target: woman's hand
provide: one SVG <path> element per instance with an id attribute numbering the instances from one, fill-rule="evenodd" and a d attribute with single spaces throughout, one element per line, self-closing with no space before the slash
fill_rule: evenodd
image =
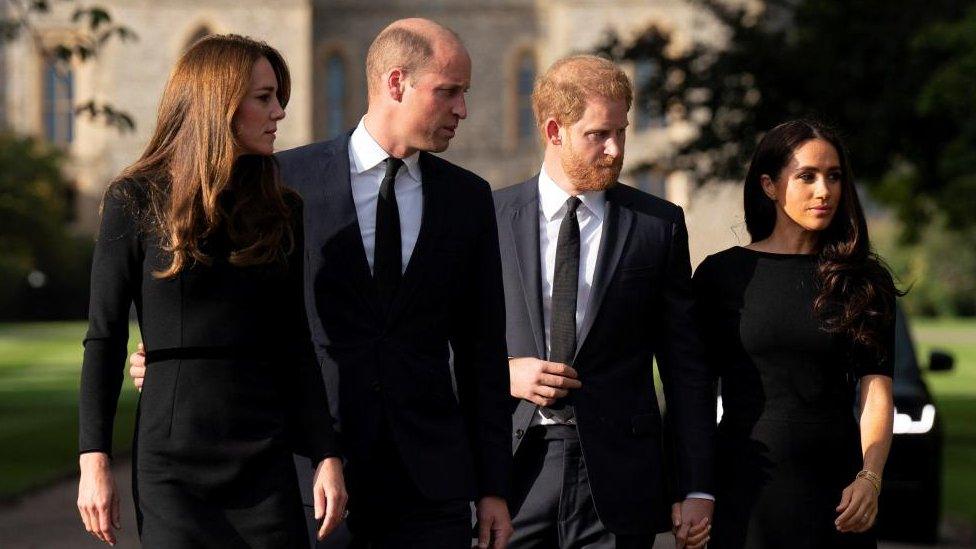
<path id="1" fill-rule="evenodd" d="M 86 530 L 100 540 L 114 546 L 116 539 L 113 529 L 120 529 L 120 507 L 118 495 L 107 454 L 100 452 L 83 453 L 79 458 L 80 476 L 77 506 Z"/>
<path id="2" fill-rule="evenodd" d="M 348 498 L 344 482 L 341 459 L 337 457 L 332 457 L 322 460 L 317 466 L 313 483 L 314 513 L 316 520 L 323 520 L 316 537 L 321 540 L 334 530 L 345 517 L 345 509 Z"/>
<path id="3" fill-rule="evenodd" d="M 862 478 L 857 478 L 843 490 L 840 503 L 835 510 L 841 514 L 835 521 L 835 525 L 840 532 L 863 532 L 873 527 L 878 511 L 878 494 L 873 485 L 869 480 Z"/>

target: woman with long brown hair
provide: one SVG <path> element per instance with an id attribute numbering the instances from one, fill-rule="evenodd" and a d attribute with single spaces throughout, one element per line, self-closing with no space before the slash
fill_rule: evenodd
<path id="1" fill-rule="evenodd" d="M 149 367 L 140 398 L 133 463 L 135 497 L 141 540 L 146 547 L 299 547 L 309 543 L 292 453 L 304 454 L 318 464 L 314 484 L 316 516 L 325 518 L 319 533 L 322 537 L 340 521 L 346 497 L 328 403 L 310 340 L 303 300 L 303 225 L 300 199 L 281 185 L 272 152 L 277 124 L 284 116 L 290 85 L 288 68 L 276 49 L 244 37 L 228 35 L 203 38 L 184 54 L 171 75 L 161 101 L 156 128 L 144 153 L 106 191 L 93 264 L 90 306 L 80 393 L 80 478 L 78 507 L 87 530 L 101 540 L 114 545 L 119 503 L 109 465 L 114 417 L 125 359 L 130 305 L 134 302 Z"/>
<path id="2" fill-rule="evenodd" d="M 839 138 L 826 127 L 811 121 L 790 121 L 768 131 L 756 149 L 744 185 L 745 222 L 753 243 L 709 256 L 694 275 L 697 309 L 707 353 L 721 380 L 723 415 L 718 432 L 716 508 L 710 546 L 718 548 L 806 548 L 875 547 L 871 529 L 877 515 L 881 478 L 891 441 L 893 414 L 891 386 L 896 287 L 885 265 L 871 252 L 865 218 L 856 192 L 846 152 Z M 855 387 L 859 387 L 859 420 L 854 416 Z"/>

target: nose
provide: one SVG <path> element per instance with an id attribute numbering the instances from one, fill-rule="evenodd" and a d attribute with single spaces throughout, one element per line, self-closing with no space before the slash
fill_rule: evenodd
<path id="1" fill-rule="evenodd" d="M 460 93 L 457 100 L 454 105 L 452 109 L 452 113 L 460 119 L 466 119 L 467 116 L 466 101 L 464 93 Z"/>
<path id="2" fill-rule="evenodd" d="M 277 121 L 283 119 L 286 115 L 284 108 L 280 104 L 277 99 L 275 99 L 274 106 L 271 113 L 271 120 Z"/>
<path id="3" fill-rule="evenodd" d="M 606 155 L 614 158 L 618 158 L 622 156 L 624 151 L 624 143 L 622 138 L 612 137 L 607 140 L 605 144 L 604 153 Z"/>
<path id="4" fill-rule="evenodd" d="M 823 201 L 828 201 L 831 195 L 829 185 L 824 176 L 818 176 L 816 184 L 814 190 L 814 197 Z"/>

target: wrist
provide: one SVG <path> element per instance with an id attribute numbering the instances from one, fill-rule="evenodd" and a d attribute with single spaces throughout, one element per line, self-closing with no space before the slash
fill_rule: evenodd
<path id="1" fill-rule="evenodd" d="M 106 452 L 87 452 L 79 455 L 79 465 L 82 469 L 101 468 L 108 469 L 110 466 L 111 460 Z"/>

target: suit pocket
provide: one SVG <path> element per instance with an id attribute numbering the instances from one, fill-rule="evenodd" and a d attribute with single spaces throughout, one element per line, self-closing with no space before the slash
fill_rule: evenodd
<path id="1" fill-rule="evenodd" d="M 661 430 L 661 423 L 658 414 L 642 414 L 636 415 L 631 418 L 631 435 L 640 437 L 660 434 Z"/>

